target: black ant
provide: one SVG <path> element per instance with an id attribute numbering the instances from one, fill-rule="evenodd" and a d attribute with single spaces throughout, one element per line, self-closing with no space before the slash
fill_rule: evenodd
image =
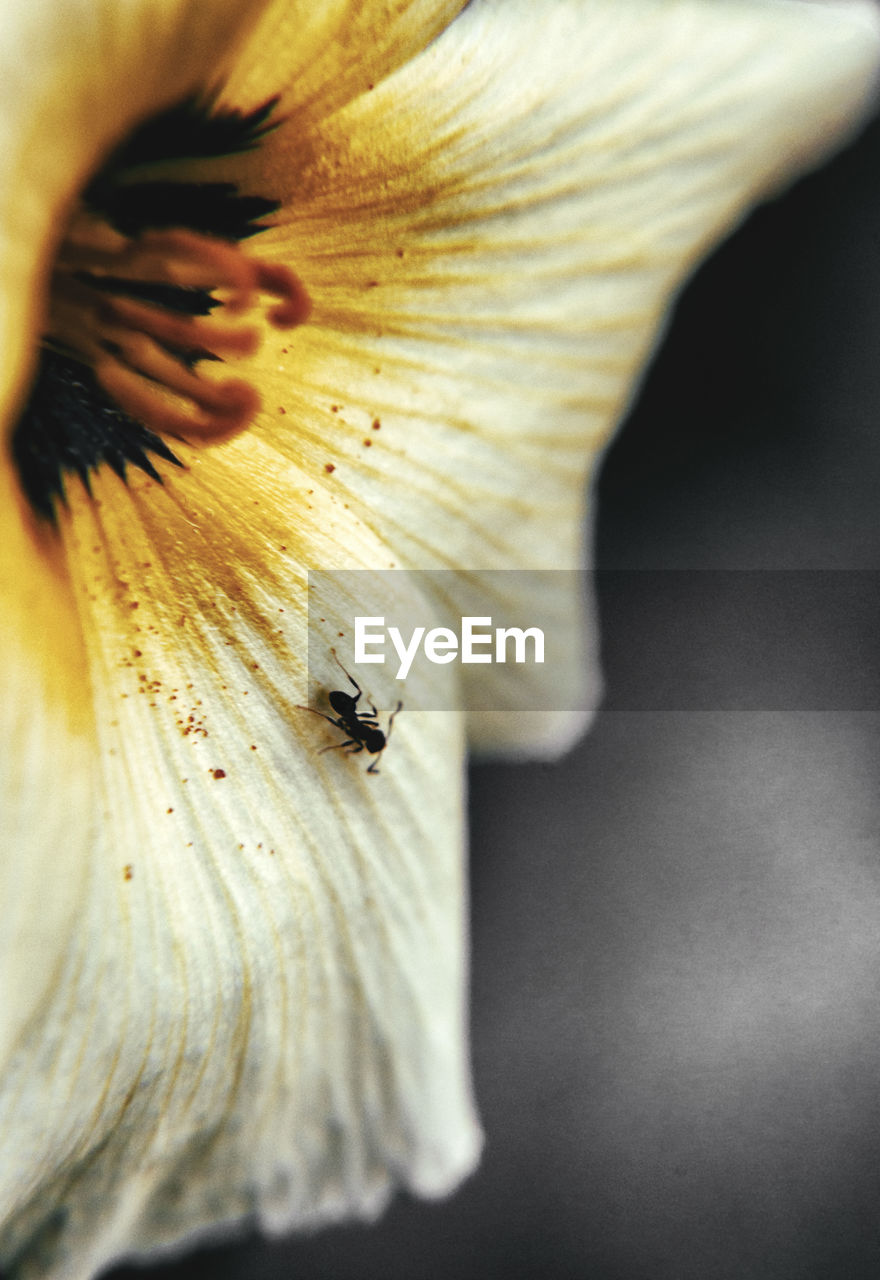
<path id="1" fill-rule="evenodd" d="M 378 758 L 387 746 L 390 739 L 394 718 L 402 709 L 403 704 L 399 701 L 394 711 L 389 717 L 387 733 L 382 731 L 377 721 L 378 711 L 372 703 L 370 713 L 367 717 L 358 712 L 357 705 L 362 695 L 361 688 L 342 664 L 337 655 L 335 649 L 331 649 L 334 658 L 351 684 L 357 690 L 356 697 L 342 691 L 331 691 L 328 696 L 331 707 L 337 714 L 336 719 L 310 707 L 300 706 L 299 708 L 320 716 L 348 735 L 346 741 L 320 749 L 318 754 L 337 749 L 347 749 L 346 754 L 358 754 L 364 750 L 377 757 L 368 767 L 366 773 L 378 774 Z"/>

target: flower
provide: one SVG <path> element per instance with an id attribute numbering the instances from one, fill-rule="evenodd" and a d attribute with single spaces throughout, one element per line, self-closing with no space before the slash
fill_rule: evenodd
<path id="1" fill-rule="evenodd" d="M 479 1146 L 466 1058 L 461 717 L 415 711 L 400 716 L 380 781 L 337 753 L 319 757 L 324 727 L 302 710 L 308 568 L 452 569 L 463 603 L 495 568 L 578 567 L 583 556 L 584 485 L 648 358 L 670 299 L 695 260 L 757 198 L 824 153 L 860 115 L 878 59 L 878 21 L 873 7 L 692 0 L 484 0 L 252 5 L 231 0 L 72 2 L 8 9 L 0 132 L 7 176 L 0 203 L 0 302 L 6 459 L 0 470 L 0 588 L 3 604 L 3 796 L 0 1258 L 15 1277 L 87 1277 L 126 1253 L 143 1253 L 253 1218 L 270 1230 L 377 1212 L 395 1185 L 441 1195 L 473 1167 Z M 34 447 L 35 354 L 40 336 L 116 401 L 117 435 L 48 455 Z M 183 222 L 154 233 L 139 199 L 168 181 L 227 195 L 269 227 L 224 245 Z M 559 749 L 581 721 L 485 715 L 471 718 L 471 741 L 508 750 Z M 172 321 L 236 368 L 216 376 L 205 361 L 159 360 Z M 200 321 L 158 308 L 155 285 L 217 291 Z M 90 192 L 98 181 L 136 194 L 137 229 L 127 231 Z M 549 678 L 583 683 L 584 649 L 575 600 L 557 602 L 570 636 L 570 668 Z M 183 135 L 194 117 L 231 127 L 236 147 L 192 147 Z M 157 118 L 184 131 L 165 156 L 130 146 Z M 328 649 L 345 612 L 331 592 L 324 605 Z M 135 307 L 119 276 L 151 285 Z M 106 303 L 95 301 L 102 270 L 117 280 Z"/>

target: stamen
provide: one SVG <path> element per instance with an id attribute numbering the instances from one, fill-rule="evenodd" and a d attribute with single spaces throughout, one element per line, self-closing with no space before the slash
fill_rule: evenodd
<path id="1" fill-rule="evenodd" d="M 149 231 L 128 242 L 128 247 L 123 253 L 114 257 L 109 275 L 124 279 L 169 283 L 182 287 L 215 289 L 223 287 L 232 291 L 231 308 L 233 312 L 246 309 L 253 295 L 256 273 L 254 265 L 238 244 L 224 241 L 182 228 L 165 231 Z"/>
<path id="2" fill-rule="evenodd" d="M 263 292 L 281 299 L 281 305 L 273 308 L 267 314 L 267 318 L 276 328 L 285 329 L 304 323 L 308 319 L 311 309 L 311 301 L 303 285 L 291 270 L 282 264 L 261 261 L 257 261 L 257 288 Z"/>
<path id="3" fill-rule="evenodd" d="M 68 222 L 65 232 L 65 237 L 56 260 L 56 267 L 75 266 L 76 254 L 89 255 L 89 260 L 99 253 L 114 254 L 123 252 L 128 242 L 127 237 L 110 226 L 106 220 L 81 208 L 73 213 Z"/>
<path id="4" fill-rule="evenodd" d="M 118 323 L 151 335 L 158 341 L 183 351 L 190 350 L 202 353 L 218 355 L 222 354 L 251 355 L 258 349 L 260 332 L 254 327 L 225 325 L 210 317 L 195 317 L 183 316 L 164 310 L 160 307 L 121 297 L 109 296 L 103 304 L 103 315 L 109 326 Z"/>
<path id="5" fill-rule="evenodd" d="M 117 361 L 109 359 L 95 365 L 95 376 L 121 409 L 159 434 L 184 439 L 194 438 L 216 442 L 230 438 L 248 426 L 259 406 L 259 397 L 251 385 L 240 380 L 232 380 L 213 385 L 199 380 L 200 397 L 190 396 L 190 407 L 179 409 L 170 399 L 163 396 L 158 385 Z"/>
<path id="6" fill-rule="evenodd" d="M 209 303 L 202 311 L 220 307 L 228 318 L 241 316 L 259 305 L 260 296 L 276 300 L 264 313 L 273 328 L 289 329 L 307 320 L 311 300 L 300 280 L 286 265 L 263 261 L 244 252 L 240 245 L 184 228 L 147 231 L 130 239 L 85 213 L 76 216 L 57 260 L 52 286 L 49 342 L 91 364 L 97 380 L 123 410 L 157 433 L 202 440 L 227 438 L 247 426 L 260 406 L 258 394 L 248 383 L 234 379 L 220 383 L 201 378 L 191 367 L 199 359 L 252 354 L 260 343 L 259 327 L 245 322 L 225 322 L 212 314 L 195 315 L 167 304 L 161 294 L 144 302 L 126 292 L 205 293 Z"/>

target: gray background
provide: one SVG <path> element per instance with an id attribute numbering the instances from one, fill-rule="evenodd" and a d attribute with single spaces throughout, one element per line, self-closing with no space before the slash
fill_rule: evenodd
<path id="1" fill-rule="evenodd" d="M 554 766 L 483 766 L 472 769 L 474 1058 L 487 1145 L 481 1170 L 451 1201 L 431 1206 L 400 1199 L 376 1228 L 345 1228 L 290 1242 L 247 1241 L 147 1271 L 121 1270 L 114 1277 L 347 1280 L 472 1280 L 486 1276 L 623 1280 L 880 1277 L 880 809 L 880 713 L 850 711 L 609 711 L 572 755 Z M 858 146 L 755 217 L 701 272 L 686 294 L 644 392 L 605 469 L 598 546 L 604 568 L 880 569 L 880 165 L 880 128 L 873 126 Z M 639 615 L 637 597 L 606 619 L 605 648 L 639 663 L 631 619 Z M 788 638 L 794 663 L 806 636 L 795 626 Z M 626 664 L 608 659 L 614 682 L 626 681 Z"/>

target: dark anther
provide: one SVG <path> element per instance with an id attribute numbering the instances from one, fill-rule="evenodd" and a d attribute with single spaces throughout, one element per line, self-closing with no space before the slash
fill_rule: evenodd
<path id="1" fill-rule="evenodd" d="M 90 473 L 105 462 L 124 480 L 128 464 L 136 466 L 156 480 L 161 480 L 150 458 L 150 453 L 179 466 L 179 460 L 160 437 L 117 408 L 98 384 L 90 368 L 53 350 L 40 350 L 39 369 L 29 399 L 13 435 L 12 450 L 23 490 L 38 515 L 55 522 L 57 501 L 65 501 L 65 472 L 77 474 L 88 489 Z"/>

